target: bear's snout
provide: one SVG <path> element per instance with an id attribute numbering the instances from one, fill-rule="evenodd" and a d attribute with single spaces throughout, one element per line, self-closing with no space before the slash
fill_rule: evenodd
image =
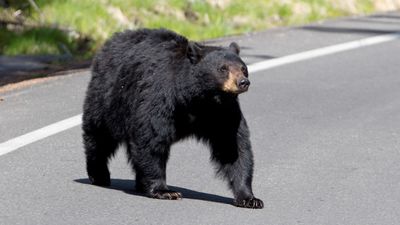
<path id="1" fill-rule="evenodd" d="M 239 94 L 247 91 L 250 85 L 250 81 L 249 80 L 242 71 L 238 68 L 230 68 L 230 70 L 228 76 L 223 85 L 223 90 L 230 93 Z"/>
<path id="2" fill-rule="evenodd" d="M 242 91 L 247 91 L 250 85 L 250 82 L 248 78 L 241 78 L 243 79 L 239 79 L 238 84 L 239 89 Z"/>

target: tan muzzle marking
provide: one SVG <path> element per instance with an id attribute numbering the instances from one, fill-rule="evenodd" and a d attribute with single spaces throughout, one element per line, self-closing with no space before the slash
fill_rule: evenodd
<path id="1" fill-rule="evenodd" d="M 228 79 L 224 82 L 223 87 L 223 91 L 233 93 L 238 93 L 239 91 L 239 89 L 237 85 L 237 80 L 238 76 L 231 72 L 229 72 Z"/>

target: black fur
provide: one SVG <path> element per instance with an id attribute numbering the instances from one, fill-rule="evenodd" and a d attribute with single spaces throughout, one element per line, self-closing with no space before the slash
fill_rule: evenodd
<path id="1" fill-rule="evenodd" d="M 193 136 L 210 145 L 213 161 L 219 166 L 218 172 L 226 178 L 234 194 L 235 205 L 250 208 L 263 208 L 262 201 L 254 197 L 252 192 L 253 156 L 249 139 L 249 131 L 239 105 L 237 94 L 223 91 L 221 87 L 228 78 L 227 69 L 222 65 L 231 65 L 242 69 L 243 74 L 247 77 L 247 68 L 238 55 L 239 51 L 237 44 L 233 44 L 228 48 L 212 47 L 189 41 L 185 38 L 173 32 L 161 29 L 157 30 L 142 29 L 135 31 L 127 31 L 114 35 L 104 46 L 94 59 L 92 66 L 92 75 L 84 105 L 83 124 L 83 133 L 88 175 L 93 184 L 110 186 L 110 175 L 107 164 L 109 159 L 114 153 L 119 144 L 126 143 L 129 160 L 136 174 L 137 189 L 151 197 L 165 199 L 181 199 L 180 193 L 168 190 L 166 182 L 166 166 L 171 144 L 185 138 Z"/>

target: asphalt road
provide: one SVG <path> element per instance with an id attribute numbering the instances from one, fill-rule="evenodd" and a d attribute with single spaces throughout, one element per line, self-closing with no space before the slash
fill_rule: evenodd
<path id="1" fill-rule="evenodd" d="M 249 92 L 240 97 L 242 109 L 248 121 L 255 158 L 255 170 L 253 188 L 256 196 L 264 200 L 265 208 L 260 210 L 237 208 L 231 205 L 232 196 L 225 183 L 215 177 L 206 147 L 191 140 L 173 145 L 168 166 L 168 183 L 173 189 L 183 192 L 183 201 L 165 201 L 149 199 L 136 194 L 133 190 L 134 178 L 122 150 L 111 163 L 112 185 L 109 189 L 88 185 L 85 169 L 80 127 L 73 128 L 36 142 L 0 157 L 0 224 L 281 224 L 381 224 L 400 224 L 400 39 L 397 40 L 289 64 L 250 74 L 252 83 Z M 345 19 L 302 27 L 275 29 L 264 32 L 212 41 L 219 45 L 235 40 L 242 46 L 244 58 L 248 64 L 309 50 L 383 34 L 400 31 L 400 12 L 366 17 Z M 84 94 L 89 78 L 88 71 L 50 79 L 41 83 L 0 94 L 0 143 L 58 121 L 81 113 Z"/>

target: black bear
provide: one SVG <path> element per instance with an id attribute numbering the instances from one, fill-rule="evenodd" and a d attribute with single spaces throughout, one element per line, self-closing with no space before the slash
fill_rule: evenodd
<path id="1" fill-rule="evenodd" d="M 232 42 L 228 48 L 209 46 L 188 40 L 184 37 L 166 29 L 140 29 L 135 31 L 127 31 L 115 34 L 96 55 L 92 64 L 92 77 L 87 90 L 83 115 L 83 136 L 88 176 L 93 185 L 110 186 L 110 174 L 108 168 L 108 160 L 115 152 L 119 144 L 126 143 L 129 161 L 136 174 L 136 189 L 150 197 L 161 199 L 178 199 L 182 197 L 180 193 L 168 189 L 166 182 L 166 167 L 171 144 L 188 137 L 194 137 L 210 146 L 213 161 L 218 165 L 218 172 L 227 179 L 234 195 L 234 205 L 249 208 L 263 208 L 263 201 L 254 197 L 252 190 L 253 158 L 247 125 L 240 108 L 237 95 L 247 91 L 250 84 L 246 65 L 239 56 L 239 46 Z"/>

